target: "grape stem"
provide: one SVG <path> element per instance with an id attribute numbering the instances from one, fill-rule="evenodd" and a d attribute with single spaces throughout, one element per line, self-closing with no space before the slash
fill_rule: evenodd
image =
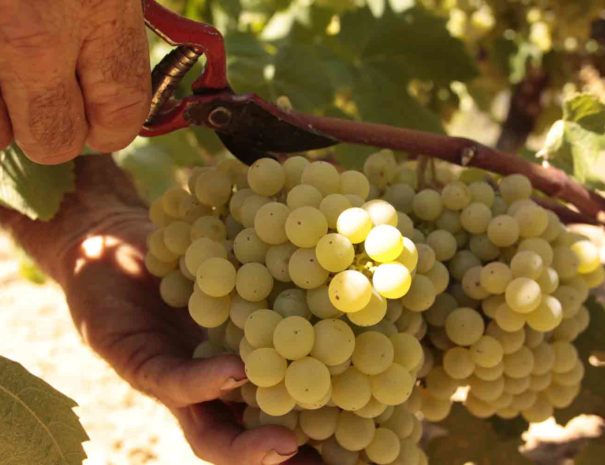
<path id="1" fill-rule="evenodd" d="M 561 170 L 551 166 L 545 166 L 533 163 L 514 154 L 500 151 L 466 138 L 448 136 L 421 131 L 378 124 L 296 113 L 296 117 L 313 129 L 344 142 L 403 151 L 435 157 L 462 166 L 472 166 L 504 175 L 515 174 L 522 174 L 528 177 L 535 188 L 551 197 L 562 200 L 574 206 L 582 216 L 574 215 L 574 211 L 565 207 L 549 203 L 554 212 L 565 213 L 567 219 L 576 218 L 581 221 L 605 226 L 605 198 L 590 190 L 568 176 Z"/>

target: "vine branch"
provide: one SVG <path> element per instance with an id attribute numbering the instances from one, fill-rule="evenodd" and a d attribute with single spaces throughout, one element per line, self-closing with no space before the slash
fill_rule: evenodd
<path id="1" fill-rule="evenodd" d="M 472 166 L 504 175 L 515 174 L 522 174 L 528 177 L 535 188 L 553 198 L 557 198 L 573 205 L 586 220 L 591 219 L 593 224 L 605 226 L 605 198 L 595 192 L 589 190 L 562 171 L 554 167 L 538 165 L 513 154 L 497 150 L 466 138 L 454 137 L 374 123 L 366 123 L 329 117 L 323 117 L 298 113 L 294 113 L 298 119 L 309 127 L 343 142 L 417 153 L 440 159 L 463 166 Z"/>

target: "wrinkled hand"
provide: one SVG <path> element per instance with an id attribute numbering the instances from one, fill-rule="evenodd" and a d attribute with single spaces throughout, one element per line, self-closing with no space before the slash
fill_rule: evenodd
<path id="1" fill-rule="evenodd" d="M 32 160 L 48 164 L 64 162 L 79 154 L 84 144 L 102 152 L 108 152 L 123 148 L 136 136 L 147 115 L 150 90 L 149 60 L 141 0 L 0 0 L 0 149 L 6 146 L 13 138 Z"/>
<path id="2" fill-rule="evenodd" d="M 246 432 L 237 424 L 231 411 L 217 399 L 241 383 L 245 376 L 241 360 L 236 355 L 227 355 L 207 360 L 191 360 L 192 349 L 203 339 L 204 334 L 190 319 L 186 311 L 171 309 L 162 304 L 157 291 L 157 282 L 144 272 L 143 257 L 145 238 L 151 226 L 140 213 L 131 220 L 123 220 L 88 238 L 71 251 L 74 268 L 62 281 L 75 323 L 86 341 L 113 366 L 119 374 L 137 388 L 155 397 L 168 406 L 178 419 L 193 450 L 199 457 L 218 465 L 272 465 L 283 462 L 298 450 L 293 433 L 279 426 L 266 426 Z M 316 454 L 305 451 L 286 462 L 292 465 L 321 465 Z"/>

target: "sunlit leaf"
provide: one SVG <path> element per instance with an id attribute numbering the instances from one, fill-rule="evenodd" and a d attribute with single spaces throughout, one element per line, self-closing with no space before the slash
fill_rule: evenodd
<path id="1" fill-rule="evenodd" d="M 19 465 L 47 464 L 58 465 L 80 465 L 86 456 L 81 443 L 89 439 L 73 409 L 77 404 L 40 379 L 32 375 L 16 362 L 0 357 L 0 455 L 2 464 Z"/>

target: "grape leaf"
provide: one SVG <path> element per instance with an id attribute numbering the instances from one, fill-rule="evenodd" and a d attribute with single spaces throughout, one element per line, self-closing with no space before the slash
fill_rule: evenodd
<path id="1" fill-rule="evenodd" d="M 175 184 L 175 168 L 173 160 L 169 153 L 168 153 L 160 147 L 146 141 L 143 143 L 140 139 L 124 150 L 114 154 L 114 159 L 119 166 L 131 175 L 140 196 L 150 202 L 157 198 L 166 190 Z"/>
<path id="2" fill-rule="evenodd" d="M 19 148 L 13 145 L 4 150 L 0 150 L 0 202 L 34 220 L 41 220 L 46 221 L 51 219 L 59 209 L 63 196 L 75 189 L 75 180 L 73 163 L 69 162 L 54 166 L 36 164 L 28 159 Z"/>
<path id="3" fill-rule="evenodd" d="M 601 188 L 605 186 L 603 179 L 603 173 L 605 165 L 605 105 L 592 95 L 586 94 L 578 94 L 565 102 L 563 108 L 563 118 L 555 123 L 550 129 L 540 155 L 556 166 L 571 174 L 580 182 L 593 187 Z"/>
<path id="4" fill-rule="evenodd" d="M 590 313 L 590 323 L 587 329 L 574 343 L 578 351 L 579 356 L 586 369 L 585 376 L 582 382 L 582 388 L 579 395 L 570 406 L 564 409 L 555 411 L 555 417 L 560 424 L 565 424 L 571 419 L 580 414 L 594 414 L 605 418 L 605 367 L 591 365 L 588 360 L 593 353 L 605 351 L 605 308 L 593 296 L 585 304 Z"/>
<path id="5" fill-rule="evenodd" d="M 327 75 L 327 70 L 318 52 L 316 47 L 308 46 L 304 44 L 289 44 L 280 48 L 275 59 L 275 72 L 273 83 L 275 95 L 287 95 L 297 110 L 307 111 L 328 106 L 332 103 L 333 95 L 333 90 Z"/>
<path id="6" fill-rule="evenodd" d="M 476 67 L 461 41 L 451 36 L 447 30 L 445 20 L 420 7 L 413 7 L 399 14 L 388 12 L 377 22 L 366 42 L 362 45 L 361 54 L 364 60 L 380 58 L 387 62 L 398 56 L 401 62 L 405 62 L 408 75 L 416 78 L 439 83 L 450 82 L 454 80 L 465 81 L 472 79 L 477 73 Z"/>
<path id="7" fill-rule="evenodd" d="M 42 380 L 31 374 L 16 362 L 0 357 L 0 456 L 3 465 L 72 465 L 81 464 L 86 457 L 81 443 L 89 439 L 81 425 L 77 416 L 72 409 L 78 404 L 59 392 Z"/>
<path id="8" fill-rule="evenodd" d="M 472 416 L 462 405 L 455 403 L 449 416 L 439 424 L 448 430 L 448 434 L 436 437 L 428 443 L 428 453 L 431 463 L 442 465 L 462 465 L 468 462 L 472 462 L 476 465 L 492 465 L 496 464 L 519 465 L 530 465 L 531 463 L 528 459 L 521 455 L 518 449 L 520 445 L 520 438 L 508 439 L 503 437 L 497 433 L 489 422 Z"/>

